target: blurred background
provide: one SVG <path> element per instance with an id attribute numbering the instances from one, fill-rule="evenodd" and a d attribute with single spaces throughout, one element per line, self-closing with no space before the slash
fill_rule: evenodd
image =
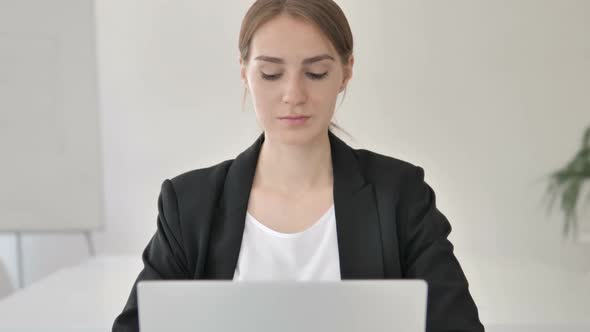
<path id="1" fill-rule="evenodd" d="M 0 261 L 4 278 L 0 277 L 0 318 L 4 302 L 56 274 L 100 259 L 103 269 L 95 278 L 112 279 L 110 303 L 100 324 L 122 309 L 132 283 L 141 267 L 140 255 L 156 228 L 157 199 L 162 181 L 184 172 L 232 159 L 251 144 L 260 133 L 250 102 L 243 109 L 237 42 L 241 20 L 252 1 L 148 0 L 0 0 Z M 350 22 L 355 39 L 355 74 L 334 120 L 353 136 L 339 135 L 351 145 L 405 160 L 425 168 L 426 179 L 436 192 L 438 207 L 452 223 L 451 241 L 468 278 L 483 321 L 491 326 L 587 326 L 590 304 L 590 210 L 581 203 L 587 200 L 587 181 L 580 191 L 578 235 L 563 237 L 564 219 L 558 203 L 550 214 L 544 197 L 551 173 L 566 166 L 579 150 L 590 119 L 590 2 L 583 0 L 418 1 L 386 0 L 338 0 Z M 24 289 L 19 291 L 19 269 Z M 21 249 L 22 266 L 17 261 Z"/>

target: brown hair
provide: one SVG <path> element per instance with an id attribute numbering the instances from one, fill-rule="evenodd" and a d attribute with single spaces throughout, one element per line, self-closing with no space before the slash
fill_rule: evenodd
<path id="1" fill-rule="evenodd" d="M 301 18 L 317 26 L 326 36 L 329 39 L 336 50 L 343 65 L 347 63 L 349 58 L 353 52 L 353 36 L 347 18 L 339 6 L 332 0 L 257 0 L 249 9 L 242 22 L 239 38 L 239 49 L 242 60 L 247 64 L 250 54 L 250 45 L 254 34 L 259 27 L 274 18 L 282 14 L 287 14 L 294 17 Z M 350 136 L 351 135 L 334 122 L 330 122 L 330 129 L 335 128 L 345 133 Z M 243 92 L 245 101 L 247 90 Z M 343 99 L 346 95 L 345 89 Z"/>

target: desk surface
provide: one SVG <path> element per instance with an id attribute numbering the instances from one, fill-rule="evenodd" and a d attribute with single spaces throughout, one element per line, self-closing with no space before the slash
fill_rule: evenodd
<path id="1" fill-rule="evenodd" d="M 481 319 L 488 332 L 537 331 L 569 331 L 573 332 L 590 331 L 590 278 L 588 274 L 558 271 L 548 266 L 518 263 L 494 262 L 480 258 L 461 262 L 470 282 L 470 290 L 478 305 Z M 45 331 L 110 331 L 114 319 L 121 311 L 127 299 L 131 287 L 142 266 L 140 256 L 99 256 L 80 265 L 61 270 L 0 301 L 0 331 L 40 332 Z"/>
<path id="2" fill-rule="evenodd" d="M 123 308 L 129 294 L 130 289 L 142 266 L 141 257 L 111 256 L 99 256 L 77 266 L 60 270 L 0 301 L 0 331 L 34 331 L 38 332 L 47 331 L 110 331 L 114 319 Z"/>

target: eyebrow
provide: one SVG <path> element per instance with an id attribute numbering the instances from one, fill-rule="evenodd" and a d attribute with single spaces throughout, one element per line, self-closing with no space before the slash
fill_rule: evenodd
<path id="1" fill-rule="evenodd" d="M 304 59 L 302 62 L 304 65 L 328 59 L 334 61 L 335 61 L 333 57 L 327 54 L 322 54 L 324 55 L 320 55 L 309 58 Z M 264 61 L 279 64 L 283 64 L 285 63 L 284 59 L 262 55 L 257 57 L 253 60 L 257 60 Z"/>

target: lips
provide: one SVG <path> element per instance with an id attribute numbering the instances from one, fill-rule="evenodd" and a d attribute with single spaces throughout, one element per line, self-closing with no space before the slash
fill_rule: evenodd
<path id="1" fill-rule="evenodd" d="M 309 118 L 309 116 L 284 116 L 286 117 L 281 117 L 278 119 L 288 119 L 293 120 Z"/>
<path id="2" fill-rule="evenodd" d="M 305 125 L 310 117 L 311 116 L 297 115 L 289 115 L 291 116 L 287 116 L 279 118 L 280 121 L 290 127 L 297 127 Z"/>

